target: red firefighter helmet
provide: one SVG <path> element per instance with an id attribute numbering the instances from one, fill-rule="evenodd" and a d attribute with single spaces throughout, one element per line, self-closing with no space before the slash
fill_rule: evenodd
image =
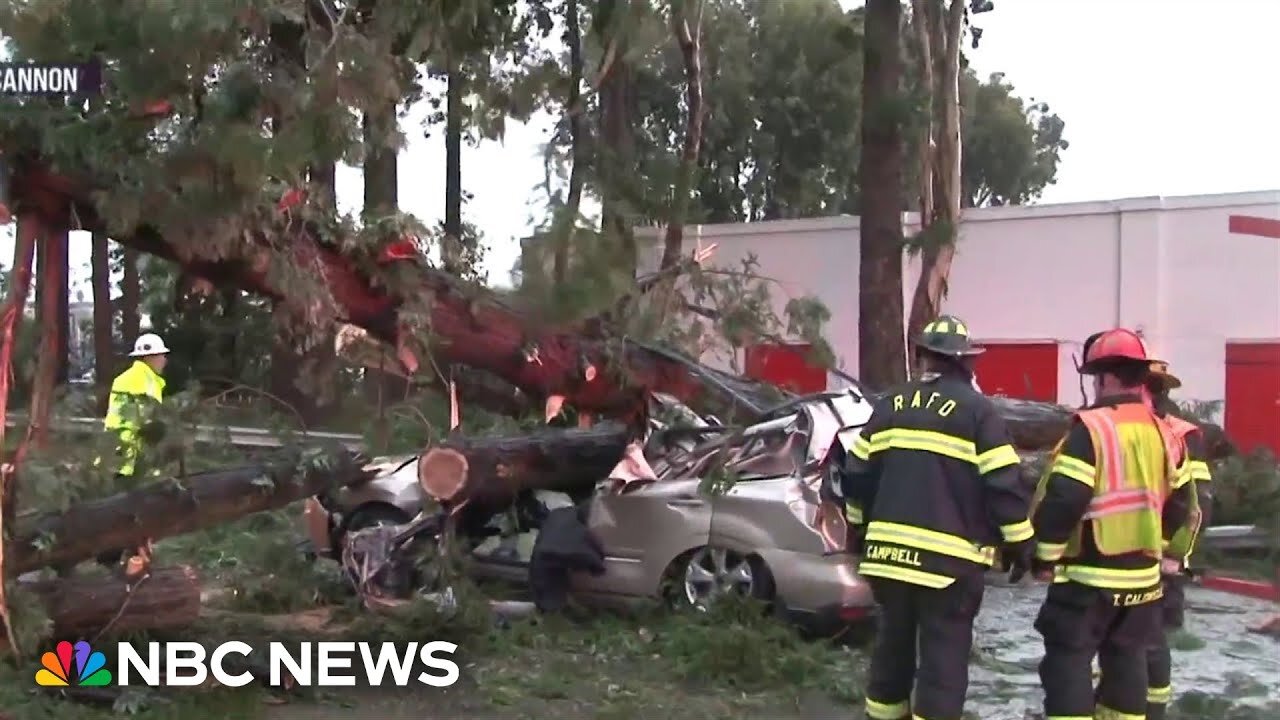
<path id="1" fill-rule="evenodd" d="M 1108 365 L 1131 362 L 1146 365 L 1152 362 L 1144 342 L 1137 334 L 1130 330 L 1122 328 L 1118 328 L 1101 333 L 1086 341 L 1084 359 L 1080 369 L 1083 374 L 1096 374 Z"/>

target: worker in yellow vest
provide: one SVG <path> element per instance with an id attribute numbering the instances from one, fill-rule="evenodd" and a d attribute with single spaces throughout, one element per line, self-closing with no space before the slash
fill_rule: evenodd
<path id="1" fill-rule="evenodd" d="M 1147 650 L 1161 635 L 1161 555 L 1173 532 L 1186 523 L 1192 507 L 1193 488 L 1186 473 L 1178 472 L 1182 454 L 1178 440 L 1149 408 L 1143 397 L 1151 360 L 1142 339 L 1127 329 L 1114 329 L 1098 336 L 1087 350 L 1080 372 L 1094 376 L 1095 404 L 1076 412 L 1066 436 L 1056 449 L 1037 488 L 1032 522 L 1036 533 L 1035 572 L 1053 581 L 1034 626 L 1044 639 L 1045 653 L 1040 666 L 1046 720 L 1086 718 L 1142 719 L 1147 708 Z M 1096 654 L 1102 672 L 1095 702 L 1091 665 Z"/>
<path id="2" fill-rule="evenodd" d="M 140 464 L 145 464 L 143 453 L 145 430 L 156 407 L 162 402 L 166 382 L 162 375 L 167 362 L 169 350 L 162 339 L 154 333 L 145 333 L 138 337 L 129 356 L 135 359 L 133 363 L 115 378 L 111 386 L 107 413 L 104 419 L 104 428 L 117 434 L 119 465 L 116 474 L 118 479 L 133 478 Z M 124 551 L 120 549 L 113 549 L 98 555 L 98 561 L 103 564 L 112 565 L 121 561 Z M 159 475 L 158 469 L 153 469 L 150 474 Z M 146 557 L 146 552 L 140 552 L 140 556 Z"/>
<path id="3" fill-rule="evenodd" d="M 1164 554 L 1162 569 L 1164 593 L 1161 603 L 1164 632 L 1159 634 L 1157 643 L 1151 646 L 1147 655 L 1148 687 L 1146 716 L 1148 720 L 1164 720 L 1168 703 L 1172 697 L 1171 658 L 1167 633 L 1183 627 L 1185 610 L 1185 586 L 1188 575 L 1188 561 L 1201 528 L 1208 525 L 1213 503 L 1210 468 L 1205 459 L 1207 455 L 1203 437 L 1199 427 L 1170 413 L 1169 391 L 1181 387 L 1181 380 L 1171 373 L 1165 362 L 1152 362 L 1146 387 L 1148 398 L 1155 413 L 1181 443 L 1184 455 L 1181 472 L 1195 486 L 1194 505 L 1188 522 L 1174 532 Z"/>

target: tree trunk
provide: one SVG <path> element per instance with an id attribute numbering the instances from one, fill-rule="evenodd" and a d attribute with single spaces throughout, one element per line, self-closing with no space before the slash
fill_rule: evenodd
<path id="1" fill-rule="evenodd" d="M 444 236 L 441 250 L 443 266 L 446 272 L 459 276 L 463 274 L 464 251 L 463 246 L 461 166 L 464 80 L 459 60 L 450 53 L 447 59 L 446 118 L 445 139 L 446 161 L 445 171 Z"/>
<path id="2" fill-rule="evenodd" d="M 634 172 L 635 138 L 633 110 L 634 104 L 634 81 L 627 24 L 631 0 L 601 0 L 595 20 L 605 53 L 597 84 L 600 96 L 601 135 L 602 141 L 598 161 L 602 198 L 601 232 L 620 252 L 619 263 L 635 277 L 638 267 L 638 252 L 633 229 L 634 208 L 629 206 L 632 199 L 629 177 Z"/>
<path id="3" fill-rule="evenodd" d="M 959 95 L 960 53 L 965 7 L 965 0 L 952 0 L 944 18 L 940 4 L 945 0 L 913 0 L 916 25 L 927 29 L 920 33 L 926 49 L 921 51 L 921 72 L 926 81 L 930 99 L 932 142 L 927 149 L 929 178 L 922 178 L 922 193 L 926 182 L 932 194 L 930 205 L 921 207 L 923 232 L 927 239 L 921 253 L 921 272 L 913 297 L 907 335 L 913 339 L 928 322 L 940 314 L 955 250 L 961 216 L 961 152 Z"/>
<path id="4" fill-rule="evenodd" d="M 56 289 L 56 306 L 57 330 L 54 349 L 55 362 L 54 385 L 62 388 L 68 383 L 70 374 L 71 349 L 70 342 L 71 332 L 70 299 L 71 288 L 70 282 L 69 233 L 66 229 L 50 233 L 50 244 L 55 246 L 54 253 L 59 264 L 58 272 L 59 283 Z"/>
<path id="5" fill-rule="evenodd" d="M 861 191 L 859 285 L 859 365 L 861 380 L 873 388 L 885 388 L 906 379 L 906 369 L 902 275 L 903 243 L 903 118 L 899 106 L 901 102 L 901 8 L 899 0 L 867 0 L 865 22 L 865 55 L 862 93 L 864 113 L 859 180 Z"/>
<path id="6" fill-rule="evenodd" d="M 581 88 L 584 68 L 580 16 L 579 0 L 566 0 L 565 6 L 566 20 L 566 40 L 569 51 L 569 84 L 565 106 L 570 135 L 572 165 L 566 202 L 561 212 L 560 228 L 553 238 L 554 246 L 552 279 L 554 288 L 563 288 L 568 276 L 569 257 L 577 224 L 586 173 L 586 160 L 583 115 L 585 109 L 581 99 Z"/>
<path id="7" fill-rule="evenodd" d="M 367 220 L 393 214 L 398 211 L 398 159 L 396 145 L 396 103 L 390 103 L 383 108 L 365 114 L 363 129 L 366 154 L 363 167 L 364 183 L 364 213 Z M 406 384 L 391 374 L 371 369 L 366 371 L 364 382 L 365 396 L 381 408 L 385 403 L 403 396 L 407 391 Z"/>
<path id="8" fill-rule="evenodd" d="M 94 637 L 101 633 L 117 636 L 142 630 L 162 630 L 188 627 L 199 619 L 201 607 L 201 584 L 196 571 L 188 565 L 151 569 L 145 579 L 131 582 L 117 575 L 105 576 L 73 576 L 65 578 L 32 582 L 20 581 L 19 587 L 39 595 L 52 623 L 55 636 L 62 638 Z"/>
<path id="9" fill-rule="evenodd" d="M 681 55 L 685 78 L 686 123 L 683 147 L 670 210 L 665 230 L 660 269 L 666 271 L 676 267 L 683 252 L 684 227 L 700 151 L 703 122 L 703 107 L 701 65 L 701 25 L 704 6 L 702 0 L 674 0 L 671 7 L 671 27 Z M 660 325 L 671 312 L 677 279 L 674 275 L 668 280 L 664 280 L 657 299 L 659 311 L 657 318 Z"/>
<path id="10" fill-rule="evenodd" d="M 606 478 L 621 459 L 632 436 L 630 429 L 619 423 L 605 423 L 591 428 L 546 429 L 511 436 L 456 437 L 434 447 L 423 454 L 419 464 L 419 481 L 428 496 L 456 506 L 465 500 L 468 507 L 479 516 L 487 516 L 510 507 L 518 491 L 532 489 L 554 490 L 572 495 L 591 494 L 596 483 Z"/>
<path id="11" fill-rule="evenodd" d="M 39 273 L 37 288 L 38 320 L 40 329 L 38 358 L 31 396 L 31 409 L 28 439 L 41 449 L 47 445 L 49 424 L 59 368 L 66 360 L 65 345 L 60 345 L 69 317 L 64 312 L 61 294 L 67 269 L 68 231 L 47 228 L 37 247 L 37 265 Z"/>
<path id="12" fill-rule="evenodd" d="M 322 455 L 314 450 L 291 454 L 272 464 L 210 471 L 176 479 L 166 479 L 96 501 L 74 505 L 62 513 L 46 513 L 19 521 L 15 540 L 9 550 L 10 572 L 17 574 L 48 566 L 61 566 L 92 558 L 106 549 L 136 547 L 147 541 L 191 532 L 222 524 L 252 513 L 276 508 L 355 481 L 362 475 L 346 451 L 329 451 Z"/>
<path id="13" fill-rule="evenodd" d="M 8 294 L 0 320 L 0 453 L 5 446 L 5 434 L 8 424 L 7 412 L 13 374 L 13 355 L 32 279 L 32 268 L 37 244 L 41 241 L 44 231 L 44 222 L 36 213 L 19 211 L 19 217 L 13 258 L 8 285 Z M 24 438 L 11 457 L 4 457 L 0 469 L 0 622 L 11 646 L 16 642 L 13 636 L 5 590 L 6 579 L 17 575 L 7 563 L 11 537 L 14 533 L 15 504 L 18 480 L 16 469 L 20 467 L 29 443 Z"/>
<path id="14" fill-rule="evenodd" d="M 114 375 L 113 309 L 111 298 L 111 285 L 108 238 L 105 233 L 94 233 L 92 237 L 91 256 L 91 278 L 93 309 L 93 338 L 95 387 L 97 414 L 104 414 L 107 407 L 109 391 Z"/>
<path id="15" fill-rule="evenodd" d="M 139 252 L 136 248 L 123 247 L 123 268 L 121 286 L 121 313 L 123 338 L 126 345 L 131 346 L 140 333 L 140 323 L 141 285 L 139 271 Z"/>

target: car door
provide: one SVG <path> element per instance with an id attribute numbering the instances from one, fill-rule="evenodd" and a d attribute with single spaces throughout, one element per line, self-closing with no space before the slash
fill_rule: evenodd
<path id="1" fill-rule="evenodd" d="M 711 528 L 712 512 L 710 499 L 699 491 L 699 479 L 681 479 L 650 483 L 622 493 L 600 492 L 589 502 L 588 525 L 604 548 L 606 572 L 602 576 L 576 575 L 574 585 L 576 590 L 595 594 L 626 596 L 652 596 L 658 593 L 664 573 L 674 560 L 685 552 L 707 544 Z"/>

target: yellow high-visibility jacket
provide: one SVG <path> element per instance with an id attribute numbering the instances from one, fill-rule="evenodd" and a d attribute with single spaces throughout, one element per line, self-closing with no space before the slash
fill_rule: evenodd
<path id="1" fill-rule="evenodd" d="M 118 474 L 132 476 L 141 450 L 142 441 L 138 434 L 141 424 L 138 409 L 127 410 L 131 405 L 136 406 L 149 401 L 159 404 L 163 399 L 165 380 L 146 363 L 136 359 L 131 366 L 116 377 L 111 386 L 108 410 L 104 419 L 104 429 L 118 433 L 121 464 Z"/>

